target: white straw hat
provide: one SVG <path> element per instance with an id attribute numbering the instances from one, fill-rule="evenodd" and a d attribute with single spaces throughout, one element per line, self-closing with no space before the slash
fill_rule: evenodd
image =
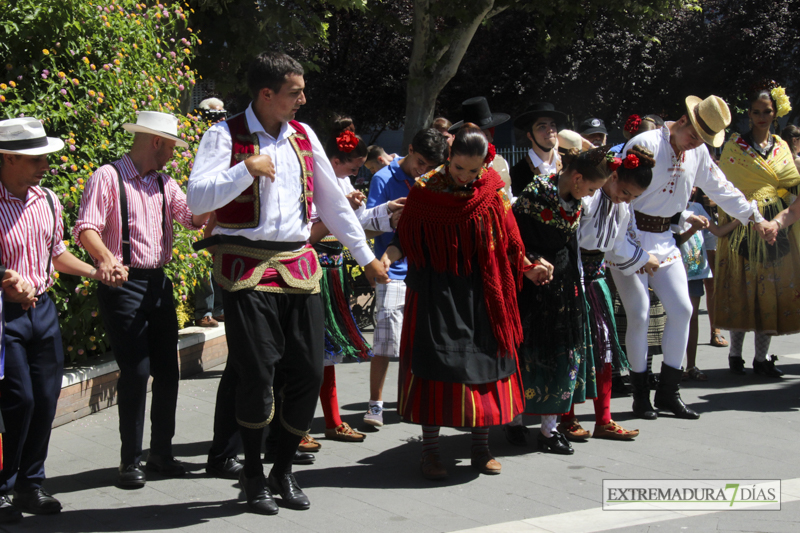
<path id="1" fill-rule="evenodd" d="M 40 155 L 55 152 L 64 148 L 64 142 L 60 139 L 47 137 L 41 121 L 33 117 L 23 117 L 0 121 L 0 153 L 28 155 Z"/>
<path id="2" fill-rule="evenodd" d="M 724 100 L 719 97 L 712 95 L 703 100 L 695 96 L 688 96 L 685 101 L 688 115 L 697 132 L 705 142 L 713 147 L 719 147 L 723 144 L 725 133 L 725 128 L 731 123 L 731 115 L 728 107 Z"/>
<path id="3" fill-rule="evenodd" d="M 123 124 L 123 129 L 129 132 L 134 133 L 140 132 L 155 135 L 176 141 L 176 145 L 184 148 L 188 147 L 188 143 L 179 138 L 177 132 L 178 118 L 171 114 L 151 111 L 141 111 L 138 116 L 136 124 L 128 123 Z"/>
<path id="4" fill-rule="evenodd" d="M 563 129 L 558 132 L 558 142 L 559 152 L 567 153 L 570 149 L 574 148 L 579 151 L 585 151 L 594 147 L 591 142 L 586 139 L 576 132 L 571 130 Z"/>

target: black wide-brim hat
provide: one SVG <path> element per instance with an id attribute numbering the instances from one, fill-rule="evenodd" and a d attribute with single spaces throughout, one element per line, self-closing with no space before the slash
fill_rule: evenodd
<path id="1" fill-rule="evenodd" d="M 536 102 L 527 108 L 525 112 L 514 119 L 513 126 L 522 130 L 527 130 L 534 121 L 540 117 L 552 117 L 556 122 L 559 128 L 563 128 L 567 122 L 567 116 L 565 113 L 555 110 L 553 104 L 546 102 Z"/>
<path id="2" fill-rule="evenodd" d="M 510 119 L 510 115 L 503 113 L 491 113 L 486 97 L 474 97 L 462 102 L 462 108 L 463 120 L 452 125 L 447 132 L 455 134 L 464 123 L 473 123 L 483 130 L 490 129 L 506 122 Z"/>

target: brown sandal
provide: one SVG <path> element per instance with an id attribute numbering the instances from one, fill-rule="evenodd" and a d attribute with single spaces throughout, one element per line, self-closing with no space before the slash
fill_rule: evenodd
<path id="1" fill-rule="evenodd" d="M 639 435 L 639 430 L 626 430 L 612 420 L 607 425 L 596 425 L 592 437 L 613 440 L 631 440 Z"/>
<path id="2" fill-rule="evenodd" d="M 729 343 L 721 333 L 722 332 L 713 332 L 711 335 L 710 345 L 714 347 L 728 347 Z"/>
<path id="3" fill-rule="evenodd" d="M 557 427 L 558 432 L 566 436 L 567 439 L 574 442 L 581 442 L 589 438 L 590 434 L 588 431 L 582 428 L 577 418 L 573 418 L 571 421 L 559 423 Z"/>

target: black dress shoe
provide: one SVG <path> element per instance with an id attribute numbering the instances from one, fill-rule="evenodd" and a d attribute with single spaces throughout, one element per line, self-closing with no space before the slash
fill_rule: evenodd
<path id="1" fill-rule="evenodd" d="M 509 424 L 503 426 L 505 435 L 508 442 L 513 445 L 523 447 L 527 446 L 527 440 L 526 435 L 529 431 L 527 427 L 523 425 L 507 425 Z"/>
<path id="2" fill-rule="evenodd" d="M 755 374 L 775 378 L 781 378 L 785 373 L 775 366 L 775 362 L 779 358 L 774 354 L 767 357 L 766 361 L 760 362 L 753 359 L 753 370 Z"/>
<path id="3" fill-rule="evenodd" d="M 315 460 L 315 455 L 312 453 L 298 451 L 295 452 L 292 462 L 292 464 L 297 465 L 308 465 L 313 464 Z M 276 453 L 272 450 L 268 449 L 264 455 L 263 462 L 271 464 L 275 462 L 276 457 Z"/>
<path id="4" fill-rule="evenodd" d="M 41 488 L 37 488 L 29 490 L 23 491 L 18 491 L 12 502 L 13 506 L 21 511 L 26 513 L 44 515 L 61 513 L 62 507 L 60 502 Z"/>
<path id="5" fill-rule="evenodd" d="M 744 369 L 744 362 L 743 358 L 739 357 L 738 357 L 728 359 L 730 372 L 739 375 L 745 375 L 746 373 Z"/>
<path id="6" fill-rule="evenodd" d="M 219 461 L 208 461 L 206 467 L 206 471 L 208 475 L 219 478 L 235 480 L 239 479 L 239 475 L 243 468 L 243 465 L 239 459 L 240 458 L 234 456 Z"/>
<path id="7" fill-rule="evenodd" d="M 6 494 L 2 494 L 0 497 L 0 523 L 14 523 L 19 522 L 22 518 L 22 513 L 11 502 L 11 498 Z"/>
<path id="8" fill-rule="evenodd" d="M 253 478 L 248 478 L 245 474 L 243 468 L 240 473 L 239 480 L 240 485 L 245 495 L 248 506 L 252 511 L 259 514 L 274 515 L 278 513 L 279 508 L 266 485 L 266 481 L 264 477 L 263 473 Z"/>
<path id="9" fill-rule="evenodd" d="M 146 463 L 146 468 L 148 471 L 157 472 L 166 477 L 178 477 L 185 474 L 185 467 L 173 457 L 157 455 L 150 453 Z"/>
<path id="10" fill-rule="evenodd" d="M 119 472 L 116 485 L 121 488 L 141 488 L 145 486 L 146 482 L 146 477 L 140 462 L 128 465 L 120 464 L 119 468 Z"/>
<path id="11" fill-rule="evenodd" d="M 557 454 L 570 455 L 574 453 L 574 450 L 563 435 L 556 431 L 551 431 L 551 437 L 545 437 L 540 431 L 537 436 L 537 446 L 539 450 L 546 451 Z"/>
<path id="12" fill-rule="evenodd" d="M 299 487 L 293 474 L 287 473 L 278 478 L 271 474 L 267 479 L 267 487 L 275 494 L 279 494 L 285 506 L 292 509 L 299 510 L 306 510 L 310 508 L 310 501 Z"/>

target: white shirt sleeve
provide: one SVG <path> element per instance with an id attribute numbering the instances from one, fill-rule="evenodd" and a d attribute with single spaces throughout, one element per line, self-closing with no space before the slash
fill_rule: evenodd
<path id="1" fill-rule="evenodd" d="M 649 259 L 649 253 L 642 248 L 639 241 L 638 231 L 629 203 L 621 221 L 620 230 L 616 236 L 612 248 L 605 255 L 607 263 L 627 276 L 635 273 L 645 265 Z M 627 227 L 626 231 L 622 231 L 623 225 L 627 221 Z"/>
<path id="2" fill-rule="evenodd" d="M 187 202 L 192 213 L 206 213 L 222 207 L 231 202 L 253 183 L 254 178 L 243 163 L 230 167 L 230 159 L 232 151 L 232 141 L 229 129 L 224 121 L 211 128 L 203 135 L 189 180 L 187 188 Z"/>
<path id="3" fill-rule="evenodd" d="M 747 201 L 745 197 L 732 183 L 728 181 L 724 174 L 711 159 L 706 151 L 699 163 L 695 181 L 695 185 L 703 190 L 703 192 L 716 202 L 726 213 L 739 220 L 743 225 L 747 225 L 756 207 Z"/>

